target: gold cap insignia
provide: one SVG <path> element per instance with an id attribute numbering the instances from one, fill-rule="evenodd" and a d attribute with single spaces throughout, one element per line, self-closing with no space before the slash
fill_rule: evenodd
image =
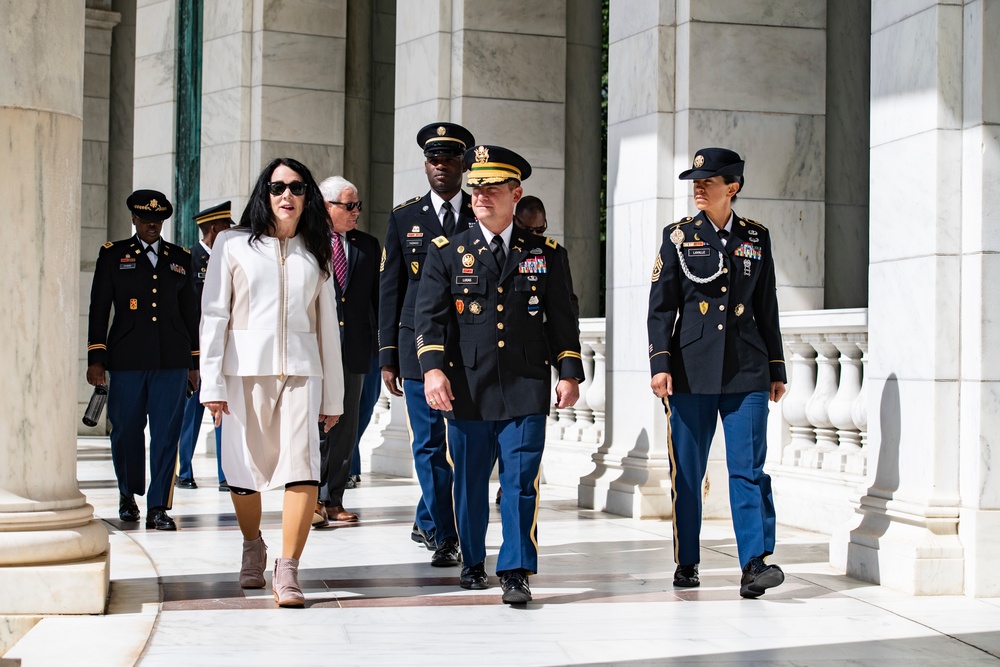
<path id="1" fill-rule="evenodd" d="M 478 301 L 474 301 L 469 305 L 469 309 L 471 313 L 477 315 L 482 312 L 482 305 Z"/>
<path id="2" fill-rule="evenodd" d="M 445 136 L 446 134 L 446 129 L 442 126 L 438 126 L 436 130 L 437 136 Z"/>
<path id="3" fill-rule="evenodd" d="M 669 238 L 674 244 L 678 244 L 684 241 L 685 235 L 683 231 L 678 228 L 672 231 Z"/>
<path id="4" fill-rule="evenodd" d="M 709 304 L 707 302 L 703 301 L 699 303 L 699 308 L 700 312 L 704 315 L 707 314 L 709 308 Z"/>
<path id="5" fill-rule="evenodd" d="M 742 315 L 745 309 L 743 304 L 737 304 L 737 305 L 734 310 L 735 315 L 738 317 Z"/>
<path id="6" fill-rule="evenodd" d="M 475 257 L 470 253 L 466 253 L 462 258 L 462 263 L 465 268 L 471 268 L 475 263 Z"/>
<path id="7" fill-rule="evenodd" d="M 485 163 L 489 161 L 489 150 L 484 146 L 482 145 L 475 149 L 475 155 L 477 163 Z"/>
<path id="8" fill-rule="evenodd" d="M 705 161 L 703 156 L 699 154 L 694 158 L 693 165 L 694 168 L 699 168 L 703 166 Z"/>

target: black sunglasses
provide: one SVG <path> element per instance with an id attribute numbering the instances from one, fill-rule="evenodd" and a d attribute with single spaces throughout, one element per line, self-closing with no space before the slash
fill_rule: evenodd
<path id="1" fill-rule="evenodd" d="M 362 201 L 352 202 L 348 202 L 330 201 L 328 200 L 331 204 L 344 206 L 347 211 L 353 211 L 356 207 L 359 212 L 363 211 L 362 210 Z"/>
<path id="2" fill-rule="evenodd" d="M 286 188 L 290 190 L 293 196 L 301 196 L 305 194 L 307 188 L 307 184 L 301 181 L 295 181 L 288 183 L 278 181 L 276 182 L 269 182 L 267 185 L 270 194 L 274 196 L 279 196 L 283 194 Z"/>

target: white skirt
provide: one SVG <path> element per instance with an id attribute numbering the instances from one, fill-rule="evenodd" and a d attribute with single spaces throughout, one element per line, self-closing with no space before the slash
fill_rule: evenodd
<path id="1" fill-rule="evenodd" d="M 230 414 L 224 415 L 222 425 L 222 460 L 226 482 L 233 487 L 262 491 L 278 488 L 293 482 L 320 480 L 320 459 L 318 421 L 322 390 L 322 377 L 290 376 L 282 380 L 275 376 L 252 377 L 248 376 L 225 376 Z"/>

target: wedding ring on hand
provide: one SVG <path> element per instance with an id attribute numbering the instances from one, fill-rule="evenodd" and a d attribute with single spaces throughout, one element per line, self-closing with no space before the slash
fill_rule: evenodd
<path id="1" fill-rule="evenodd" d="M 430 399 L 429 402 L 430 405 L 435 405 L 436 402 L 435 399 Z"/>

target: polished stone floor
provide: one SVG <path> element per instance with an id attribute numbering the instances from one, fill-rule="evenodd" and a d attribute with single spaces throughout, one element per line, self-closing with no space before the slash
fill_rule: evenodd
<path id="1" fill-rule="evenodd" d="M 3 657 L 22 659 L 22 665 L 171 665 L 599 665 L 722 664 L 745 665 L 979 665 L 1000 662 L 1000 599 L 915 598 L 845 577 L 828 567 L 825 536 L 781 527 L 774 561 L 788 574 L 784 585 L 753 601 L 738 597 L 739 571 L 731 528 L 726 521 L 707 522 L 703 532 L 702 587 L 680 591 L 672 587 L 671 526 L 667 521 L 639 521 L 581 509 L 565 491 L 543 487 L 539 518 L 540 572 L 530 580 L 535 601 L 520 610 L 502 604 L 495 576 L 488 591 L 464 591 L 457 586 L 458 568 L 431 568 L 428 552 L 408 539 L 418 490 L 413 481 L 365 474 L 360 488 L 346 492 L 347 507 L 362 516 L 358 525 L 312 532 L 300 568 L 307 599 L 306 609 L 277 609 L 269 589 L 243 592 L 236 583 L 242 545 L 229 497 L 216 489 L 215 460 L 196 455 L 197 490 L 176 490 L 172 512 L 181 530 L 167 534 L 117 520 L 117 498 L 107 439 L 80 440 L 79 484 L 111 531 L 111 594 L 107 616 L 46 618 Z M 280 539 L 280 492 L 265 494 L 264 537 L 270 548 L 268 582 Z M 488 537 L 487 571 L 492 573 L 500 536 L 497 510 Z"/>

